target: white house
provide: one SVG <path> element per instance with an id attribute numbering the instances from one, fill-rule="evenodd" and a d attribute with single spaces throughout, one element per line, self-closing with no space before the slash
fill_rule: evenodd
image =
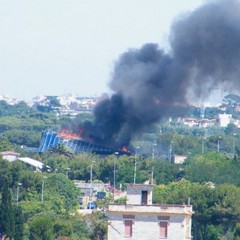
<path id="1" fill-rule="evenodd" d="M 4 160 L 9 160 L 7 161 L 12 162 L 16 160 L 17 160 L 18 157 L 20 157 L 20 154 L 12 151 L 3 151 L 5 152 L 0 152 L 1 155 Z"/>
<path id="2" fill-rule="evenodd" d="M 20 154 L 15 152 L 9 151 L 3 151 L 5 152 L 0 152 L 0 154 L 4 160 L 11 162 L 17 161 L 17 160 L 25 163 L 35 168 L 36 171 L 40 171 L 41 172 L 45 164 L 37 160 L 27 157 L 20 157 Z M 46 166 L 50 172 L 50 168 L 47 164 Z"/>
<path id="3" fill-rule="evenodd" d="M 176 240 L 191 240 L 191 217 L 193 213 L 191 205 L 182 204 L 180 205 L 152 205 L 152 185 L 138 184 L 127 184 L 127 203 L 123 205 L 111 204 L 108 210 L 108 240 L 122 240 L 126 239 L 137 240 L 157 240 L 161 239 Z"/>
<path id="4" fill-rule="evenodd" d="M 227 114 L 223 113 L 225 114 L 218 114 L 218 123 L 220 127 L 227 127 L 227 125 L 231 122 L 232 116 L 231 114 Z"/>
<path id="5" fill-rule="evenodd" d="M 173 163 L 176 164 L 183 164 L 187 158 L 187 156 L 183 155 L 176 155 L 176 153 L 173 157 Z"/>

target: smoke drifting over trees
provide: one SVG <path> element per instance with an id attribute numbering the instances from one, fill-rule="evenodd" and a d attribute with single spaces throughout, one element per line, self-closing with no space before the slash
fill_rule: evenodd
<path id="1" fill-rule="evenodd" d="M 84 135 L 99 143 L 109 145 L 116 147 L 120 147 L 129 145 L 132 136 L 147 126 L 153 124 L 179 104 L 187 104 L 189 93 L 193 96 L 202 97 L 209 95 L 209 91 L 213 85 L 215 87 L 227 83 L 227 87 L 237 89 L 240 85 L 240 3 L 238 0 L 227 0 L 223 1 L 215 1 L 201 7 L 193 12 L 176 19 L 171 28 L 170 37 L 170 52 L 165 52 L 158 44 L 150 43 L 145 44 L 139 49 L 131 49 L 126 52 L 121 54 L 115 65 L 110 86 L 114 93 L 112 96 L 104 100 L 97 105 L 94 114 L 95 117 L 93 122 L 87 122 L 80 126 L 85 129 Z"/>

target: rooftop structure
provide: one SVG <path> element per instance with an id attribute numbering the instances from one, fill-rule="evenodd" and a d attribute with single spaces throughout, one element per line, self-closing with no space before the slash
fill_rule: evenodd
<path id="1" fill-rule="evenodd" d="M 227 114 L 223 113 L 225 114 L 218 114 L 218 123 L 220 127 L 227 127 L 227 125 L 231 122 L 232 116 L 231 114 Z"/>
<path id="2" fill-rule="evenodd" d="M 108 214 L 109 221 L 108 222 L 108 239 L 111 240 L 129 239 L 134 240 L 140 240 L 138 239 L 147 240 L 149 239 L 154 240 L 164 239 L 173 240 L 191 240 L 191 217 L 193 213 L 191 204 L 185 205 L 186 204 L 176 205 L 152 205 L 152 185 L 138 184 L 127 184 L 127 202 L 123 205 L 113 204 L 109 205 Z"/>
<path id="3" fill-rule="evenodd" d="M 43 167 L 44 169 L 45 164 L 37 160 L 27 157 L 20 157 L 20 154 L 15 152 L 9 151 L 5 151 L 0 153 L 1 154 L 3 159 L 8 161 L 11 162 L 17 161 L 17 160 L 25 163 L 31 166 L 37 171 L 42 171 Z M 51 168 L 49 166 L 45 166 L 49 169 Z"/>
<path id="4" fill-rule="evenodd" d="M 52 131 L 45 131 L 42 135 L 42 137 L 39 148 L 38 147 L 38 152 L 44 152 L 48 151 L 52 148 L 54 148 L 61 144 L 69 148 L 74 152 L 72 153 L 80 153 L 78 152 L 86 153 L 107 154 L 115 154 L 116 152 L 121 155 L 122 154 L 130 154 L 130 152 L 125 151 L 104 146 L 90 142 L 77 138 L 68 139 L 61 136 L 56 132 Z"/>

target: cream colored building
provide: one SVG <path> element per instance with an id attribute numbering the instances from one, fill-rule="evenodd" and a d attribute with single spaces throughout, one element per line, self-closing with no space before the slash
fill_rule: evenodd
<path id="1" fill-rule="evenodd" d="M 124 205 L 119 205 L 115 204 L 109 205 L 108 214 L 108 240 L 122 240 L 126 239 L 137 240 L 157 240 L 161 239 L 176 240 L 191 240 L 191 217 L 193 213 L 191 205 L 152 205 L 152 185 L 138 184 L 127 184 L 127 203 Z"/>
<path id="2" fill-rule="evenodd" d="M 225 114 L 218 114 L 218 123 L 220 127 L 227 127 L 230 122 L 231 124 L 232 116 L 231 114 L 227 114 L 223 113 Z"/>

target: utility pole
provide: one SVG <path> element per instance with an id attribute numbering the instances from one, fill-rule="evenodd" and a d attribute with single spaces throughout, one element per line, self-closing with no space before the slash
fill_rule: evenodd
<path id="1" fill-rule="evenodd" d="M 235 140 L 237 134 L 235 132 L 233 135 L 233 148 L 232 146 L 233 150 L 232 148 L 233 153 L 232 154 L 234 159 L 235 151 L 235 142 L 236 138 Z"/>
<path id="2" fill-rule="evenodd" d="M 172 155 L 173 149 L 173 147 L 174 141 L 172 141 L 170 142 L 169 153 L 169 160 L 171 164 L 172 160 L 172 157 L 173 153 Z"/>
<path id="3" fill-rule="evenodd" d="M 152 146 L 152 159 L 156 158 L 155 157 L 155 148 L 157 145 L 155 142 Z"/>
<path id="4" fill-rule="evenodd" d="M 69 173 L 71 169 L 72 168 L 66 168 L 67 172 L 66 170 L 66 177 L 69 178 Z"/>
<path id="5" fill-rule="evenodd" d="M 136 182 L 136 178 L 137 164 L 138 150 L 140 147 L 136 147 L 135 152 L 135 157 L 134 170 L 134 185 Z"/>
<path id="6" fill-rule="evenodd" d="M 92 177 L 93 173 L 93 163 L 96 161 L 92 161 L 91 165 L 90 176 L 90 185 L 91 183 L 90 190 L 90 201 L 92 201 L 93 190 L 92 179 L 93 175 Z"/>
<path id="7" fill-rule="evenodd" d="M 19 204 L 19 189 L 21 185 L 22 187 L 22 183 L 18 183 L 17 190 L 17 207 Z"/>
<path id="8" fill-rule="evenodd" d="M 204 154 L 205 150 L 205 141 L 206 139 L 205 136 L 202 140 L 202 154 Z"/>
<path id="9" fill-rule="evenodd" d="M 154 166 L 152 166 L 151 179 L 151 184 L 153 184 L 154 178 Z"/>
<path id="10" fill-rule="evenodd" d="M 48 179 L 47 178 L 45 175 L 43 178 L 42 185 L 42 189 L 41 198 L 41 202 L 45 201 L 44 200 L 44 183 L 45 185 L 44 179 Z"/>
<path id="11" fill-rule="evenodd" d="M 218 137 L 217 148 L 217 152 L 220 152 L 220 141 L 222 137 L 220 136 Z"/>

